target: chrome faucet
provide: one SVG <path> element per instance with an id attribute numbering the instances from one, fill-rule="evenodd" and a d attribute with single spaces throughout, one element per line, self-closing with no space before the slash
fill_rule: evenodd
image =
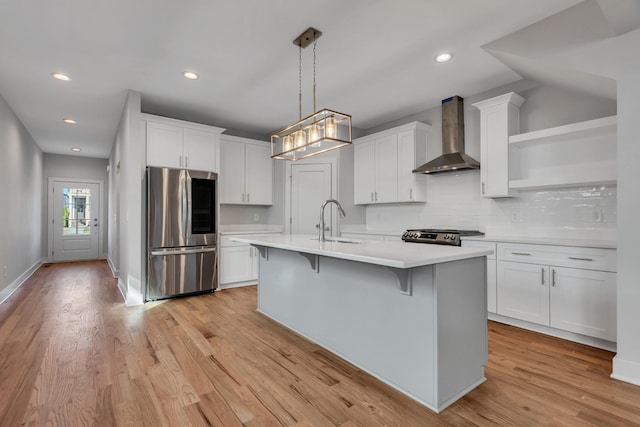
<path id="1" fill-rule="evenodd" d="M 341 217 L 345 217 L 346 215 L 343 209 L 338 201 L 334 199 L 327 199 L 322 205 L 320 211 L 319 234 L 319 238 L 318 240 L 322 242 L 326 241 L 325 233 L 325 229 L 324 210 L 327 204 L 332 203 L 336 204 Z"/>

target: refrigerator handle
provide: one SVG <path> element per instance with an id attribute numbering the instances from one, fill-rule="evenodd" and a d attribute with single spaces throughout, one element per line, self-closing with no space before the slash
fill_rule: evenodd
<path id="1" fill-rule="evenodd" d="M 151 250 L 151 256 L 159 256 L 178 255 L 182 255 L 203 253 L 216 252 L 218 247 L 196 247 L 188 249 L 177 249 Z"/>

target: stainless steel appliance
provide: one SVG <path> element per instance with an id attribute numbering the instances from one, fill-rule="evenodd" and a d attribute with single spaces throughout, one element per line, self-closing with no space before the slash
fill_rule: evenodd
<path id="1" fill-rule="evenodd" d="M 148 259 L 148 271 L 145 297 L 146 301 L 184 295 L 215 291 L 218 283 L 217 256 L 218 208 L 217 197 L 217 174 L 209 172 L 195 171 L 179 169 L 148 167 L 147 171 Z"/>
<path id="2" fill-rule="evenodd" d="M 411 229 L 404 232 L 401 239 L 406 242 L 425 243 L 446 245 L 461 246 L 461 236 L 474 236 L 485 235 L 481 232 L 476 230 L 458 230 L 436 229 Z"/>

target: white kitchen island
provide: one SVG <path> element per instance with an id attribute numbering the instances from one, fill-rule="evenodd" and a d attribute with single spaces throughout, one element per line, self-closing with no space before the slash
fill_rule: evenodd
<path id="1" fill-rule="evenodd" d="M 360 243 L 319 242 L 311 236 L 249 236 L 233 239 L 253 245 L 260 251 L 258 297 L 258 311 L 327 349 L 438 413 L 484 381 L 484 366 L 487 361 L 486 256 L 492 252 L 485 249 L 396 242 L 368 241 Z"/>

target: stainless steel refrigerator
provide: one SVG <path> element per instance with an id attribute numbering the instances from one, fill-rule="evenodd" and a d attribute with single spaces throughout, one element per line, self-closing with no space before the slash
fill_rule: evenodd
<path id="1" fill-rule="evenodd" d="M 147 172 L 147 202 L 148 270 L 145 297 L 147 301 L 192 294 L 215 291 L 218 283 L 217 254 L 218 209 L 217 196 L 217 174 L 211 172 L 195 171 L 180 169 L 148 167 Z"/>

